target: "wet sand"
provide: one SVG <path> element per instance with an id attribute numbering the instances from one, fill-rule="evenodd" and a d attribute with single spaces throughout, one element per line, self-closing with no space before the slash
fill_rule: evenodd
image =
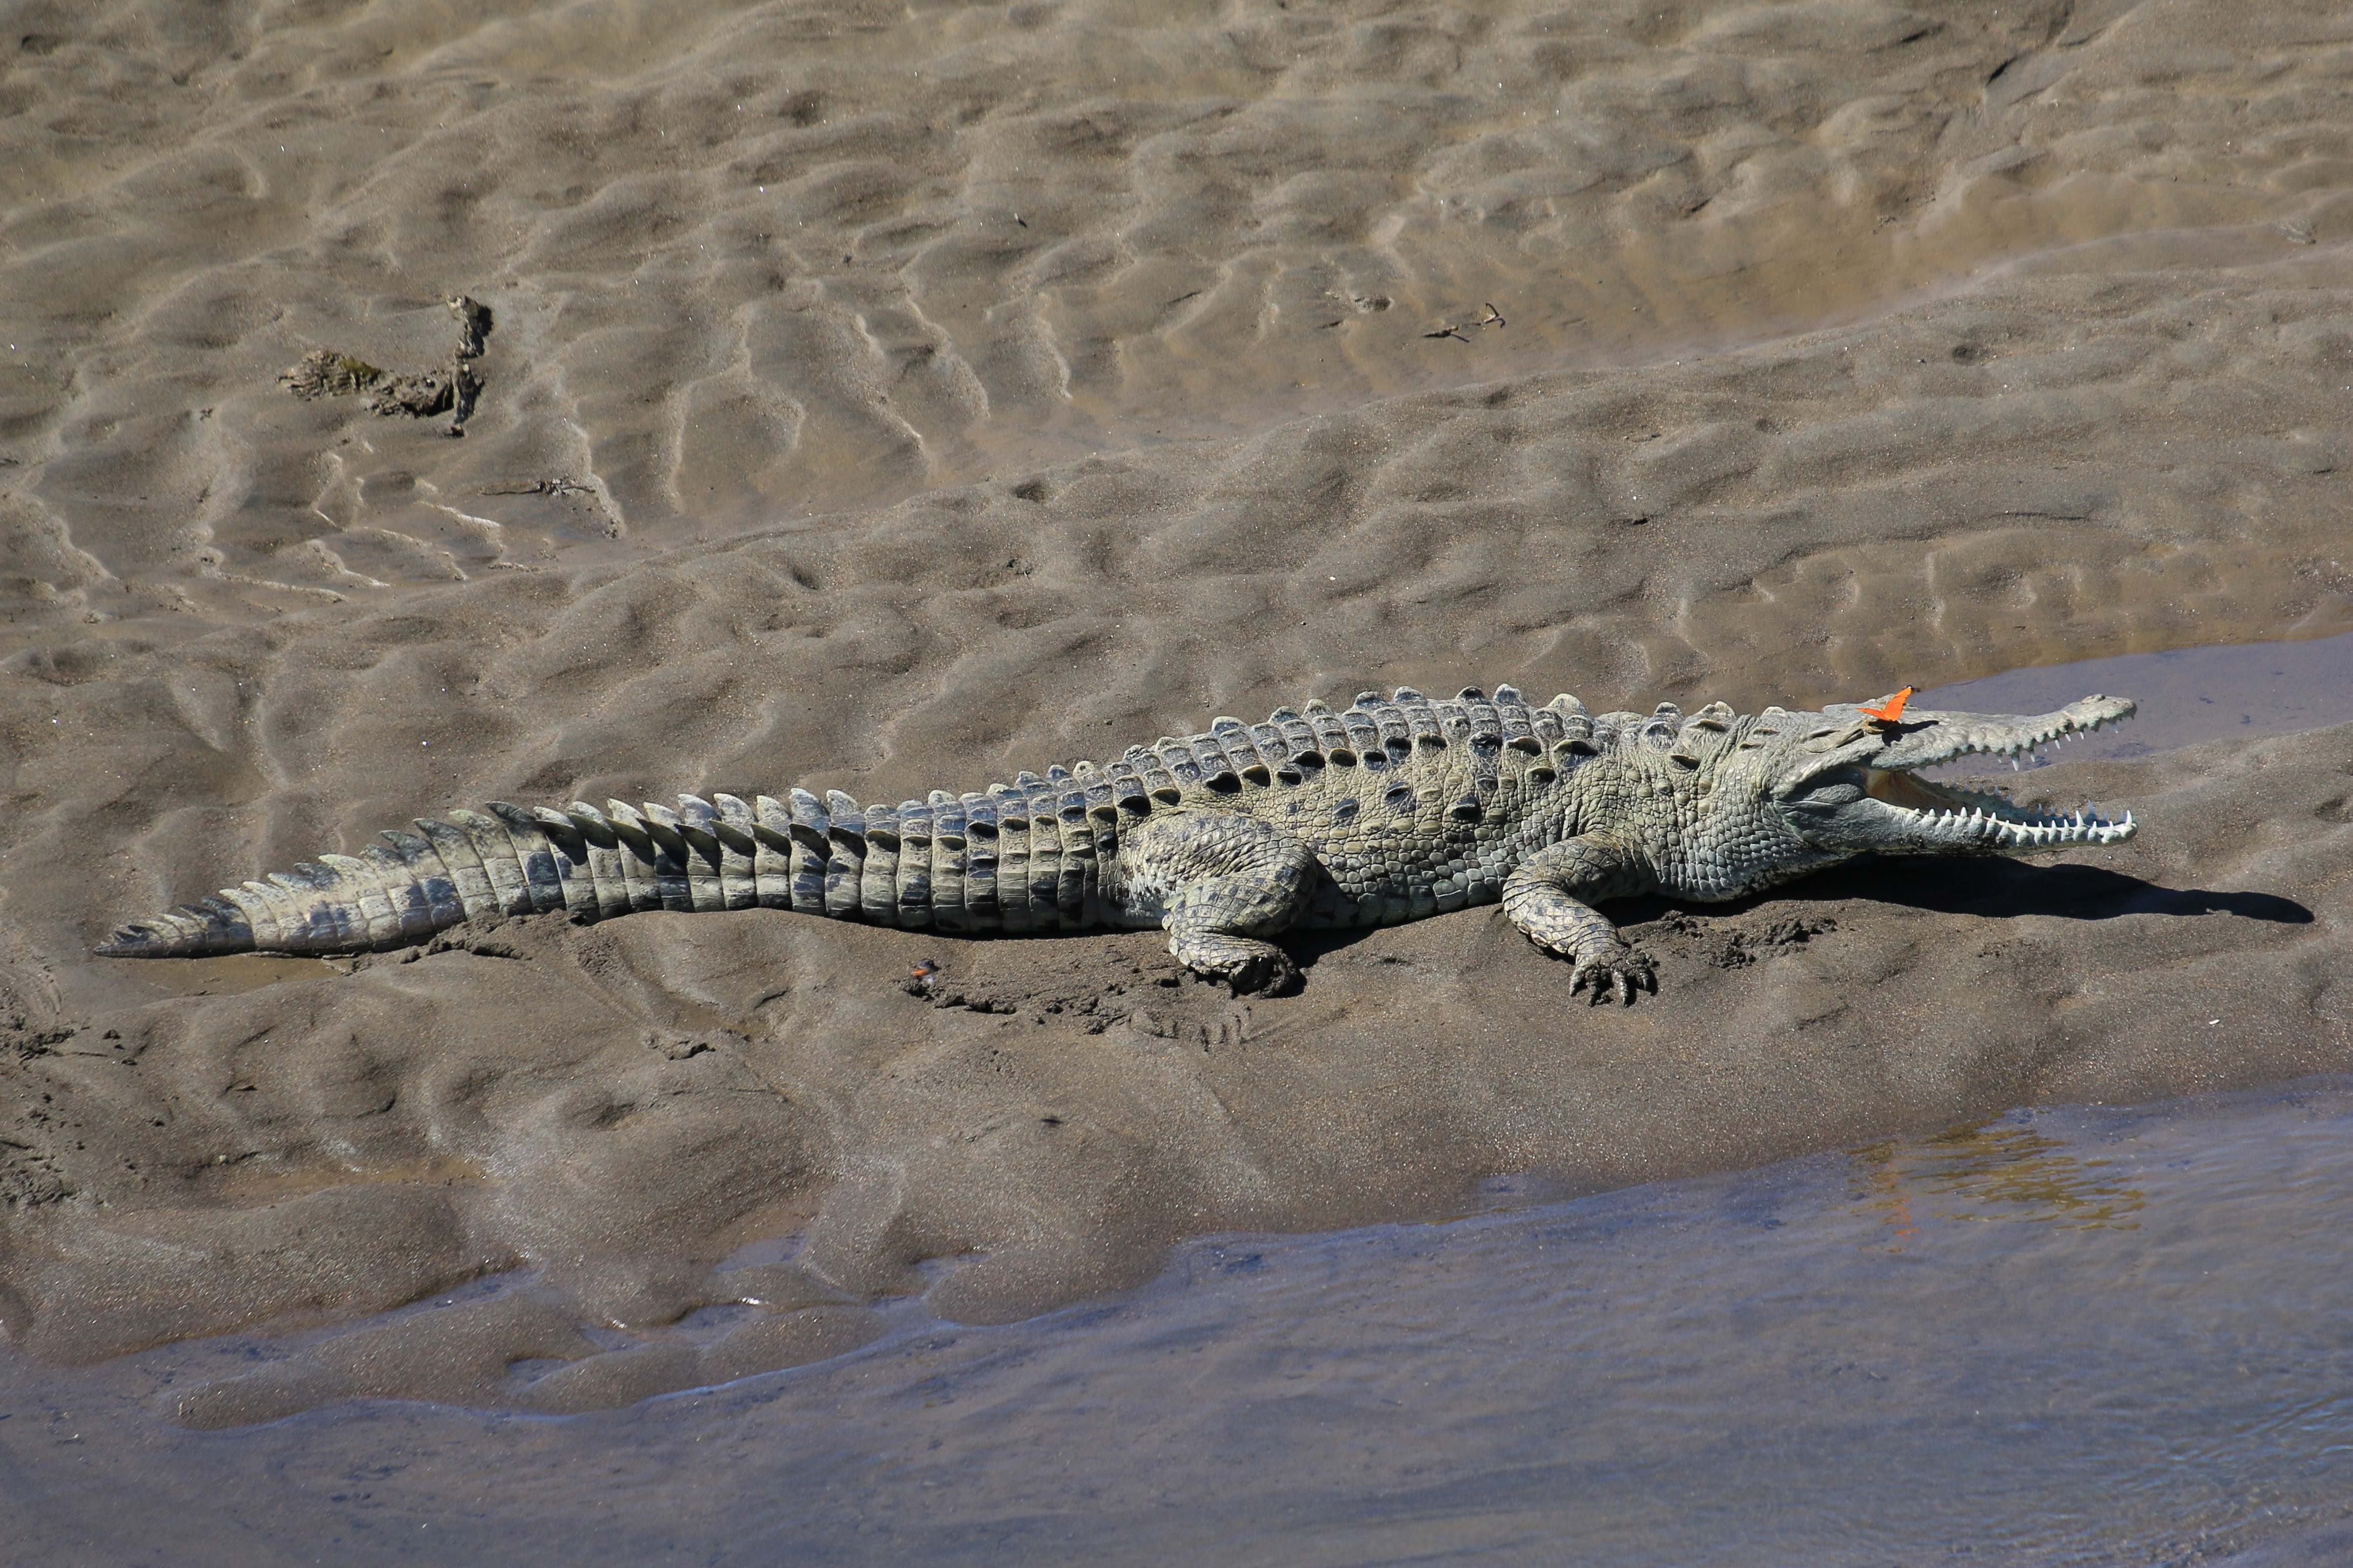
<path id="1" fill-rule="evenodd" d="M 24 12 L 9 79 L 0 398 L 0 1321 L 15 1354 L 75 1364 L 233 1331 L 311 1331 L 522 1270 L 531 1285 L 428 1324 L 377 1324 L 174 1386 L 164 1414 L 202 1426 L 255 1421 L 362 1394 L 568 1412 L 824 1358 L 872 1337 L 908 1294 L 948 1321 L 1001 1322 L 1148 1280 L 1183 1237 L 1438 1215 L 1502 1173 L 1581 1192 L 1744 1165 L 2060 1100 L 2127 1101 L 2348 1068 L 2346 728 L 2061 765 L 2031 787 L 2130 805 L 2150 826 L 2127 851 L 2070 866 L 1861 869 L 1747 908 L 1636 910 L 1664 961 L 1658 1005 L 1596 1016 L 1490 910 L 1314 950 L 1303 996 L 1243 1004 L 1185 978 L 1148 936 L 965 943 L 756 912 L 471 930 L 412 959 L 108 963 L 85 951 L 112 923 L 452 804 L 830 786 L 895 800 L 1321 694 L 1504 680 L 1600 704 L 1844 700 L 2049 663 L 2353 629 L 2343 408 L 2353 376 L 2353 24 L 2328 5 L 1695 5 L 1392 13 L 1043 5 L 967 11 L 839 6 L 373 7 L 250 25 L 132 3 Z M 466 432 L 277 384 L 314 349 L 412 375 L 451 365 L 455 294 L 491 310 Z M 675 1325 L 752 1300 L 760 1310 L 708 1336 Z M 900 984 L 940 958 L 939 996 Z"/>
<path id="2" fill-rule="evenodd" d="M 120 1562 L 238 1565 L 343 1561 L 1272 1564 L 1567 1562 L 1638 1568 L 1873 1567 L 1965 1556 L 2003 1566 L 2323 1568 L 2345 1562 L 2353 1465 L 2353 1352 L 2340 1311 L 2353 1169 L 2353 1079 L 2128 1110 L 2020 1112 L 1935 1135 L 1554 1204 L 1526 1181 L 1489 1184 L 1479 1212 L 1444 1224 L 1189 1241 L 1151 1284 L 1123 1299 L 995 1330 L 945 1323 L 902 1301 L 870 1349 L 816 1367 L 559 1422 L 421 1405 L 351 1405 L 235 1434 L 187 1433 L 151 1414 L 180 1386 L 284 1345 L 233 1338 L 35 1382 L 0 1426 L 0 1480 L 19 1507 L 12 1537 L 46 1563 L 111 1536 Z M 415 1308 L 409 1326 L 496 1308 L 494 1280 Z"/>

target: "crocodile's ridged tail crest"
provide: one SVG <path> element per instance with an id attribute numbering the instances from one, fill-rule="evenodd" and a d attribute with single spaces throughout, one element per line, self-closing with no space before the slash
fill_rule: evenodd
<path id="1" fill-rule="evenodd" d="M 332 854 L 120 929 L 95 950 L 100 956 L 193 956 L 237 952 L 344 952 L 398 947 L 471 918 L 568 911 L 587 921 L 649 910 L 704 910 L 764 906 L 844 915 L 859 908 L 858 863 L 864 845 L 860 808 L 846 795 L 832 795 L 826 807 L 806 791 L 793 790 L 789 805 L 762 795 L 750 805 L 732 795 L 681 796 L 678 808 L 610 802 L 604 812 L 579 801 L 562 811 L 491 802 L 485 812 L 460 810 L 416 822 L 417 832 L 391 831 L 355 858 Z"/>

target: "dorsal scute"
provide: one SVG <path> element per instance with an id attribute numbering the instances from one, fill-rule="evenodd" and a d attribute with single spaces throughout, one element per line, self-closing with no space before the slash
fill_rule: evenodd
<path id="1" fill-rule="evenodd" d="M 1395 705 L 1404 717 L 1412 745 L 1418 750 L 1433 751 L 1442 749 L 1447 742 L 1437 708 L 1419 693 L 1401 687 L 1398 691 L 1399 699 Z M 1405 700 L 1410 692 L 1410 700 Z"/>
<path id="2" fill-rule="evenodd" d="M 1000 827 L 1026 832 L 1029 826 L 1029 809 L 1027 789 L 1005 784 L 997 784 L 989 786 L 987 793 Z"/>
<path id="3" fill-rule="evenodd" d="M 1721 702 L 1710 702 L 1688 716 L 1683 721 L 1673 750 L 1677 752 L 1702 759 L 1714 755 L 1733 743 L 1733 728 L 1737 717 L 1729 706 Z"/>
<path id="4" fill-rule="evenodd" d="M 713 832 L 724 843 L 740 853 L 751 854 L 754 847 L 754 831 L 756 825 L 756 816 L 753 807 L 740 797 L 722 792 L 714 794 L 712 799 L 715 814 L 711 825 Z"/>
<path id="5" fill-rule="evenodd" d="M 1493 758 L 1503 749 L 1506 735 L 1502 709 L 1478 688 L 1464 688 L 1455 703 L 1463 716 L 1462 738 L 1478 758 Z"/>
<path id="6" fill-rule="evenodd" d="M 1308 703 L 1297 728 L 1310 737 L 1314 752 L 1324 762 L 1352 766 L 1356 762 L 1357 754 L 1347 726 L 1341 716 L 1323 704 Z M 1286 733 L 1295 733 L 1293 726 L 1285 724 Z"/>
<path id="7" fill-rule="evenodd" d="M 1321 724 L 1289 708 L 1279 708 L 1270 716 L 1269 728 L 1275 732 L 1286 752 L 1282 764 L 1277 767 L 1277 778 L 1285 783 L 1303 782 L 1309 773 L 1326 765 L 1324 724 L 1337 725 L 1327 714 L 1319 716 Z"/>
<path id="8" fill-rule="evenodd" d="M 1648 716 L 1628 710 L 1611 710 L 1591 718 L 1590 742 L 1599 752 L 1612 751 L 1635 732 Z"/>
<path id="9" fill-rule="evenodd" d="M 1229 754 L 1219 745 L 1216 736 L 1201 735 L 1194 738 L 1189 746 L 1196 768 L 1203 783 L 1223 793 L 1239 787 L 1239 774 Z"/>
<path id="10" fill-rule="evenodd" d="M 1624 728 L 1630 730 L 1641 743 L 1662 752 L 1671 750 L 1682 731 L 1682 710 L 1673 703 L 1662 702 L 1648 716 L 1627 715 Z"/>
<path id="11" fill-rule="evenodd" d="M 1001 832 L 995 806 L 988 795 L 979 792 L 965 792 L 959 798 L 967 835 L 984 842 L 996 837 Z"/>
<path id="12" fill-rule="evenodd" d="M 921 839 L 926 841 L 930 838 L 933 826 L 931 809 L 927 800 L 906 799 L 898 804 L 897 814 L 899 830 L 902 842 Z"/>
<path id="13" fill-rule="evenodd" d="M 1353 706 L 1337 717 L 1360 763 L 1371 771 L 1386 770 L 1390 760 L 1378 725 L 1361 706 Z"/>
<path id="14" fill-rule="evenodd" d="M 1228 771 L 1236 781 L 1244 780 L 1263 784 L 1270 781 L 1271 776 L 1253 740 L 1250 727 L 1228 720 L 1229 728 L 1219 729 L 1213 724 L 1213 732 L 1197 742 L 1227 759 Z"/>
<path id="15" fill-rule="evenodd" d="M 1497 687 L 1494 701 L 1503 744 L 1529 755 L 1541 754 L 1545 744 L 1535 734 L 1531 711 L 1515 689 L 1505 685 Z"/>
<path id="16" fill-rule="evenodd" d="M 1152 801 L 1150 789 L 1135 764 L 1125 755 L 1108 765 L 1104 771 L 1112 800 L 1116 808 L 1132 816 L 1141 816 L 1150 812 Z"/>
<path id="17" fill-rule="evenodd" d="M 1077 793 L 1082 797 L 1087 814 L 1101 819 L 1115 818 L 1118 809 L 1112 780 L 1089 759 L 1074 763 L 1072 782 Z"/>

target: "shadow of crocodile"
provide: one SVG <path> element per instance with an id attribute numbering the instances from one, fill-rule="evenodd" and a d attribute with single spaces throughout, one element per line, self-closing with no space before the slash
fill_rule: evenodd
<path id="1" fill-rule="evenodd" d="M 1812 902 L 1856 899 L 1949 913 L 2001 920 L 2034 914 L 2094 921 L 2143 913 L 2183 917 L 2221 913 L 2271 923 L 2309 924 L 2316 918 L 2308 907 L 2292 899 L 2259 891 L 2169 888 L 2105 868 L 2073 864 L 2037 866 L 2000 859 L 1946 861 L 1926 875 L 1917 860 L 1866 858 L 1769 896 Z"/>
<path id="2" fill-rule="evenodd" d="M 1609 902 L 1603 909 L 1620 931 L 1640 941 L 1636 929 L 1679 915 L 1715 919 L 1736 917 L 1778 904 L 1808 908 L 1852 900 L 1996 920 L 2038 915 L 2081 921 L 2106 921 L 2134 914 L 2186 917 L 2221 913 L 2283 926 L 2311 924 L 2316 917 L 2308 907 L 2292 899 L 2260 891 L 2170 888 L 2104 868 L 2073 864 L 2037 866 L 2002 858 L 1938 861 L 1928 875 L 1918 858 L 1866 857 L 1789 886 L 1720 903 L 1696 903 L 1653 895 Z M 1279 940 L 1303 969 L 1362 942 L 1370 932 L 1360 929 L 1288 931 Z"/>

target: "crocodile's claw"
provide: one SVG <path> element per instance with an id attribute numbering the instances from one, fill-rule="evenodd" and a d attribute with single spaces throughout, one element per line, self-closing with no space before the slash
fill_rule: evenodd
<path id="1" fill-rule="evenodd" d="M 1303 987 L 1303 977 L 1296 963 L 1285 953 L 1270 946 L 1265 952 L 1250 953 L 1202 970 L 1205 977 L 1225 982 L 1236 996 L 1256 993 L 1274 997 L 1297 994 Z"/>
<path id="2" fill-rule="evenodd" d="M 1588 990 L 1590 1004 L 1598 1005 L 1618 999 L 1630 1006 L 1641 991 L 1655 994 L 1658 988 L 1653 961 L 1640 950 L 1627 949 L 1611 953 L 1576 961 L 1570 991 Z"/>

